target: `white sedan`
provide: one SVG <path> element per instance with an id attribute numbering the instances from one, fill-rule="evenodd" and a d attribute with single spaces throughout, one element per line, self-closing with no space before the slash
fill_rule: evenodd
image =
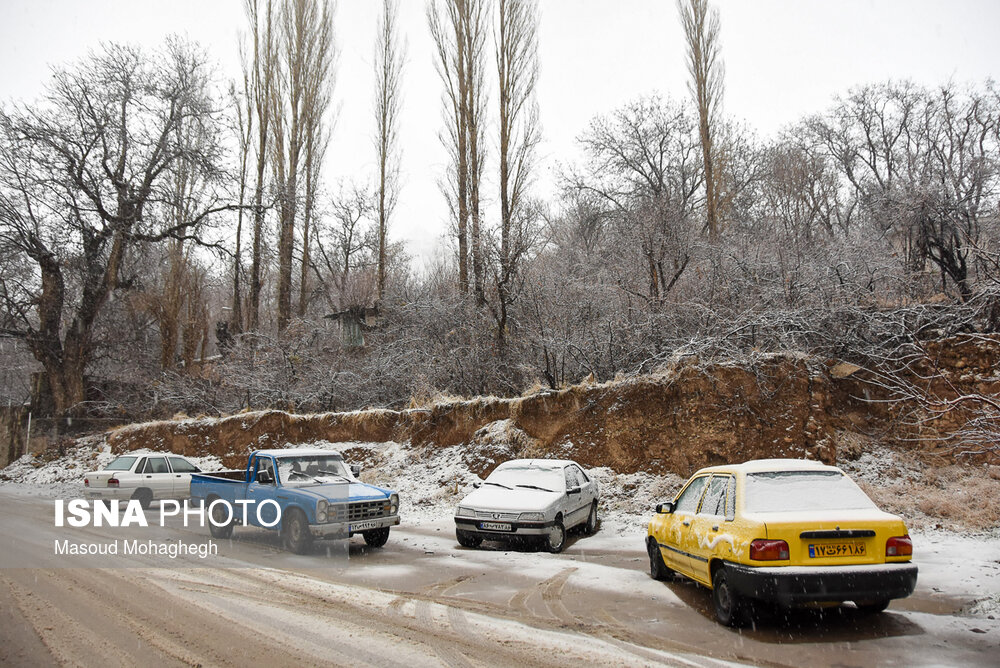
<path id="1" fill-rule="evenodd" d="M 143 508 L 148 508 L 153 500 L 170 499 L 184 500 L 190 497 L 191 474 L 201 470 L 183 457 L 168 453 L 122 454 L 101 471 L 88 472 L 83 480 L 87 498 L 93 500 L 139 500 Z"/>
<path id="2" fill-rule="evenodd" d="M 464 547 L 478 547 L 484 539 L 508 541 L 525 538 L 541 540 L 550 552 L 560 552 L 564 547 L 567 531 L 580 525 L 588 535 L 597 530 L 598 485 L 575 461 L 534 459 L 508 461 L 497 467 L 478 488 L 460 502 L 455 515 L 457 541 Z"/>

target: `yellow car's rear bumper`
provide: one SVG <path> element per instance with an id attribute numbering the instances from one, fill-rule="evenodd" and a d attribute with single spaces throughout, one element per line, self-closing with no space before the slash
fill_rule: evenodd
<path id="1" fill-rule="evenodd" d="M 726 563 L 730 586 L 740 595 L 755 599 L 774 602 L 786 607 L 816 602 L 835 602 L 852 601 L 856 603 L 867 603 L 907 597 L 913 592 L 917 578 L 917 565 L 910 563 L 891 563 L 871 565 L 814 567 L 805 566 L 767 567 L 754 567 L 731 563 Z"/>

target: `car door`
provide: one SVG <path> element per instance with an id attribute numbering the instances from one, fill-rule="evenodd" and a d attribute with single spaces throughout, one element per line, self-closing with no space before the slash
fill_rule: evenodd
<path id="1" fill-rule="evenodd" d="M 191 474 L 200 470 L 187 460 L 178 456 L 171 456 L 167 458 L 170 466 L 172 477 L 172 485 L 171 492 L 172 498 L 179 499 L 186 499 L 190 498 L 190 482 Z"/>
<path id="2" fill-rule="evenodd" d="M 580 479 L 575 466 L 569 465 L 564 468 L 564 473 L 566 492 L 566 511 L 564 515 L 564 526 L 568 529 L 573 527 L 580 523 L 587 503 L 584 498 L 582 483 Z M 570 490 L 576 491 L 570 494 Z"/>
<path id="3" fill-rule="evenodd" d="M 147 457 L 137 486 L 150 489 L 154 499 L 171 498 L 173 485 L 172 474 L 167 464 L 166 457 L 157 455 Z"/>
<path id="4" fill-rule="evenodd" d="M 263 504 L 267 500 L 276 500 L 277 485 L 276 472 L 273 459 L 269 456 L 258 455 L 255 460 L 253 474 L 251 480 L 248 484 L 246 498 L 253 502 L 246 507 L 246 514 L 248 523 L 259 527 L 262 523 L 271 524 L 277 519 L 278 512 L 273 503 Z M 268 474 L 263 481 L 261 474 L 265 472 Z"/>
<path id="5" fill-rule="evenodd" d="M 729 474 L 714 474 L 708 482 L 697 513 L 690 519 L 688 551 L 694 578 L 706 584 L 710 582 L 710 572 L 709 563 L 713 553 L 718 549 L 720 541 L 728 534 L 723 528 L 726 511 L 726 494 L 731 478 Z"/>
<path id="6" fill-rule="evenodd" d="M 661 546 L 661 551 L 666 565 L 672 569 L 687 574 L 692 573 L 692 564 L 689 556 L 692 544 L 692 538 L 690 527 L 699 507 L 701 499 L 710 476 L 702 475 L 694 478 L 687 484 L 675 501 L 675 507 L 671 521 L 667 523 Z"/>

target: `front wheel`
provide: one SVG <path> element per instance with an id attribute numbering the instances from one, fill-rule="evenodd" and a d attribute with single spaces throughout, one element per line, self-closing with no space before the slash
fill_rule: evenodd
<path id="1" fill-rule="evenodd" d="M 312 536 L 309 530 L 308 523 L 303 513 L 298 510 L 293 510 L 288 517 L 283 523 L 282 531 L 284 536 L 284 541 L 287 549 L 296 554 L 303 554 L 307 552 L 312 542 Z"/>
<path id="2" fill-rule="evenodd" d="M 545 545 L 547 550 L 551 553 L 557 553 L 561 552 L 565 544 L 566 536 L 566 531 L 562 521 L 557 519 L 555 523 L 550 529 L 548 534 L 545 539 Z"/>
<path id="3" fill-rule="evenodd" d="M 741 595 L 736 592 L 728 581 L 729 577 L 726 567 L 721 565 L 715 572 L 712 579 L 713 587 L 713 602 L 716 616 L 719 622 L 726 626 L 735 627 L 741 627 L 747 623 L 748 611 L 747 603 Z"/>
<path id="4" fill-rule="evenodd" d="M 374 548 L 380 548 L 385 545 L 388 539 L 390 531 L 390 527 L 386 527 L 382 528 L 361 532 L 367 545 Z"/>
<path id="5" fill-rule="evenodd" d="M 456 538 L 460 546 L 467 548 L 477 548 L 481 545 L 483 538 L 475 533 L 471 533 L 460 530 L 456 530 Z"/>
<path id="6" fill-rule="evenodd" d="M 587 535 L 592 535 L 597 531 L 598 518 L 597 501 L 595 500 L 591 506 L 587 521 L 583 532 Z"/>
<path id="7" fill-rule="evenodd" d="M 658 543 L 655 538 L 650 537 L 647 543 L 647 550 L 649 558 L 649 564 L 650 576 L 655 580 L 662 581 L 672 579 L 673 571 L 666 566 L 661 553 Z"/>

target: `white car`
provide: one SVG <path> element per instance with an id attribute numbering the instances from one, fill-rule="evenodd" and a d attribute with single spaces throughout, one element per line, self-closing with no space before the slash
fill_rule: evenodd
<path id="1" fill-rule="evenodd" d="M 484 539 L 506 541 L 525 538 L 542 541 L 549 551 L 555 553 L 563 549 L 568 530 L 581 526 L 588 535 L 596 531 L 598 520 L 599 485 L 575 462 L 566 460 L 523 459 L 508 461 L 497 467 L 478 488 L 460 502 L 455 515 L 457 541 L 464 547 L 478 547 Z"/>
<path id="2" fill-rule="evenodd" d="M 103 470 L 90 472 L 85 475 L 84 485 L 87 498 L 93 500 L 139 500 L 143 508 L 148 508 L 153 500 L 170 499 L 184 500 L 190 497 L 191 474 L 201 470 L 183 457 L 169 453 L 123 454 L 114 460 Z"/>

